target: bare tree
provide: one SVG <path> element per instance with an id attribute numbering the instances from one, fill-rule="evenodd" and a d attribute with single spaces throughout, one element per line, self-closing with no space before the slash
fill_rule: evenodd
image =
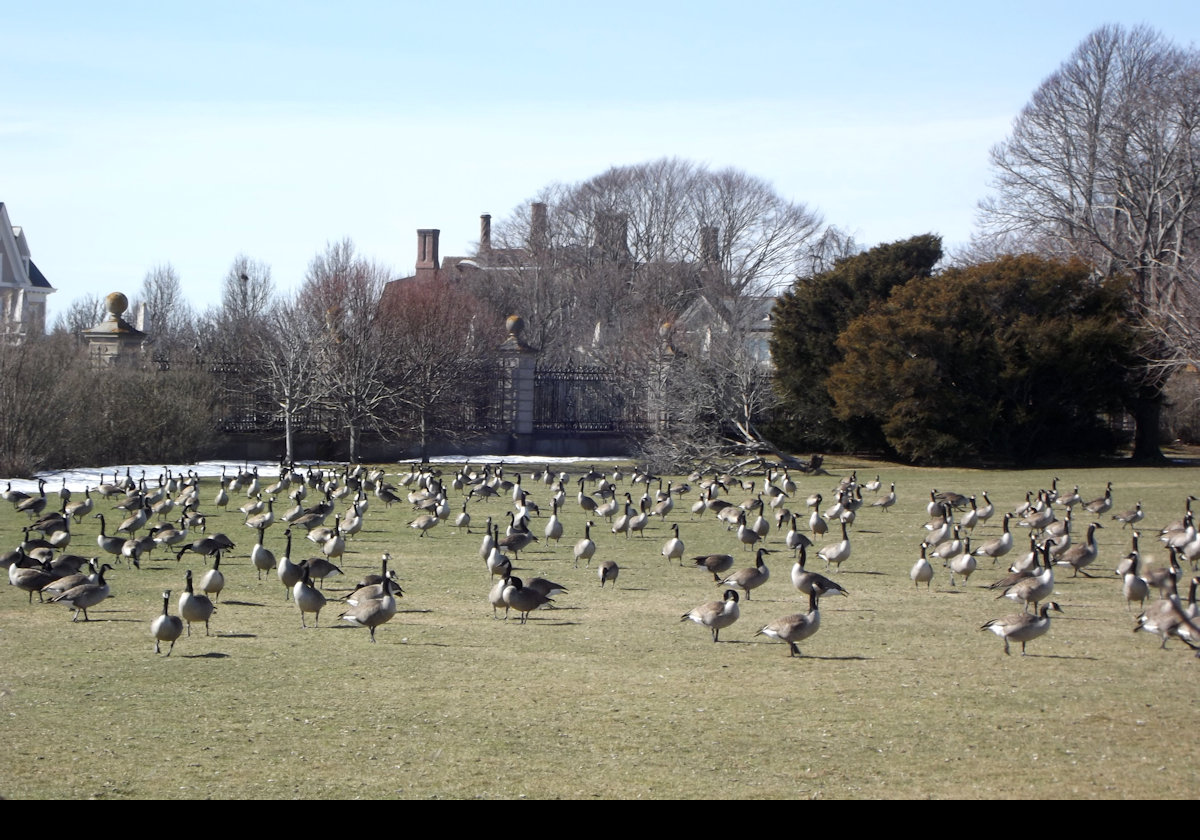
<path id="1" fill-rule="evenodd" d="M 289 464 L 294 461 L 295 420 L 303 412 L 321 404 L 326 396 L 328 380 L 321 369 L 320 341 L 322 336 L 312 318 L 305 318 L 299 298 L 275 302 L 265 314 L 261 328 L 254 333 L 252 349 L 259 389 L 277 406 L 284 425 L 285 459 Z"/>
<path id="2" fill-rule="evenodd" d="M 146 330 L 153 340 L 157 352 L 169 354 L 194 343 L 192 308 L 184 296 L 179 275 L 169 262 L 153 267 L 145 276 L 139 293 L 135 297 L 129 312 L 135 312 L 139 304 L 144 304 L 148 315 Z"/>
<path id="3" fill-rule="evenodd" d="M 389 270 L 358 255 L 351 240 L 346 239 L 328 246 L 310 262 L 305 281 L 298 298 L 301 313 L 317 336 L 316 349 L 323 377 L 321 391 L 327 407 L 338 415 L 347 432 L 347 443 L 350 461 L 358 460 L 362 435 L 369 431 L 388 436 L 394 426 L 395 395 L 392 380 L 398 367 L 391 324 L 383 315 L 380 303 L 385 283 L 389 278 Z"/>
<path id="4" fill-rule="evenodd" d="M 106 315 L 106 307 L 105 300 L 96 294 L 88 294 L 74 299 L 65 312 L 59 313 L 54 322 L 52 333 L 64 333 L 77 336 L 81 333 L 94 327 L 102 321 Z"/>
<path id="5" fill-rule="evenodd" d="M 1083 256 L 1104 276 L 1127 275 L 1138 313 L 1157 335 L 1144 350 L 1148 363 L 1143 390 L 1134 411 L 1138 422 L 1135 456 L 1156 456 L 1159 405 L 1164 374 L 1193 339 L 1185 325 L 1195 323 L 1196 248 L 1200 214 L 1200 53 L 1179 49 L 1151 28 L 1105 26 L 1090 34 L 1061 68 L 1044 81 L 1014 124 L 1012 136 L 992 150 L 996 194 L 981 204 L 985 235 L 1020 239 L 1046 254 Z"/>

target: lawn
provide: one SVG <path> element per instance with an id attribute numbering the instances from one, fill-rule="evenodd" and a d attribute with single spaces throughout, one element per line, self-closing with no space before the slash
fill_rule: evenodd
<path id="1" fill-rule="evenodd" d="M 515 561 L 518 576 L 552 578 L 570 589 L 522 625 L 492 618 L 489 574 L 479 553 L 485 517 L 507 525 L 511 496 L 469 501 L 471 532 L 443 523 L 419 537 L 411 505 L 371 499 L 364 526 L 340 562 L 346 575 L 327 580 L 326 595 L 342 597 L 389 552 L 405 592 L 396 615 L 376 636 L 337 619 L 346 607 L 333 600 L 307 630 L 274 573 L 260 582 L 248 558 L 255 534 L 243 524 L 241 492 L 224 512 L 212 506 L 217 481 L 207 478 L 200 493 L 210 532 L 225 531 L 238 543 L 220 562 L 228 582 L 207 638 L 199 625 L 166 656 L 155 656 L 149 628 L 169 587 L 173 614 L 187 568 L 199 577 L 210 561 L 158 551 L 138 569 L 119 563 L 109 577 L 113 596 L 74 624 L 69 610 L 7 586 L 0 594 L 0 795 L 10 798 L 727 798 L 736 796 L 826 798 L 1191 798 L 1198 785 L 1200 662 L 1182 644 L 1139 633 L 1112 569 L 1130 547 L 1130 532 L 1110 517 L 1076 513 L 1075 540 L 1099 520 L 1100 557 L 1086 578 L 1059 567 L 1054 598 L 1063 608 L 1046 635 L 1005 657 L 1001 640 L 979 628 L 987 621 L 1021 609 L 983 587 L 1002 576 L 1006 563 L 983 562 L 969 584 L 953 586 L 939 561 L 931 589 L 913 587 L 908 571 L 918 557 L 931 489 L 988 496 L 1004 512 L 1057 477 L 1059 489 L 1097 498 L 1111 480 L 1117 512 L 1143 502 L 1142 553 L 1151 566 L 1166 563 L 1156 530 L 1180 516 L 1200 474 L 1188 466 L 1014 471 L 931 470 L 829 457 L 826 476 L 800 476 L 788 507 L 806 520 L 805 496 L 820 491 L 829 506 L 837 480 L 857 469 L 859 480 L 883 479 L 850 528 L 852 556 L 834 576 L 851 594 L 821 601 L 821 628 L 792 659 L 785 645 L 754 635 L 767 621 L 808 608 L 789 580 L 792 558 L 774 528 L 766 541 L 770 581 L 740 601 L 741 617 L 713 644 L 708 630 L 679 617 L 721 593 L 710 575 L 666 561 L 659 553 L 678 522 L 686 556 L 734 553 L 738 568 L 753 565 L 753 555 L 712 514 L 690 518 L 696 482 L 665 522 L 654 518 L 642 537 L 614 535 L 602 519 L 591 530 L 598 547 L 590 569 L 572 566 L 572 547 L 584 530 L 576 480 L 589 465 L 555 465 L 569 474 L 561 544 L 537 542 Z M 28 517 L 2 504 L 0 546 L 15 548 Z M 512 465 L 543 511 L 530 526 L 541 537 L 552 491 Z M 99 521 L 90 517 L 73 530 L 72 551 L 95 554 Z M 621 566 L 617 587 L 600 588 L 596 564 L 611 558 Z M 898 502 L 886 512 L 869 504 L 895 482 Z M 1000 534 L 999 515 L 975 530 L 975 545 Z M 283 525 L 267 530 L 266 545 L 281 554 Z M 297 533 L 292 558 L 320 553 Z M 1017 546 L 1009 560 L 1028 546 L 1027 532 L 1013 523 Z M 97 497 L 112 530 L 122 514 Z M 450 489 L 451 523 L 465 497 Z M 626 470 L 618 490 L 640 497 Z M 739 503 L 755 494 L 734 486 L 727 497 Z M 388 465 L 388 479 L 398 483 L 408 466 Z M 447 487 L 458 467 L 441 465 Z M 825 570 L 810 552 L 809 568 Z"/>

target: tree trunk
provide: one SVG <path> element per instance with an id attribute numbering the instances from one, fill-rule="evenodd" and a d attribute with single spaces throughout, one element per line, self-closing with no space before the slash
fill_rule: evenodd
<path id="1" fill-rule="evenodd" d="M 1136 425 L 1132 458 L 1139 461 L 1160 461 L 1164 459 L 1160 446 L 1160 427 L 1162 403 L 1162 389 L 1143 388 L 1139 396 L 1139 400 L 1131 407 Z"/>

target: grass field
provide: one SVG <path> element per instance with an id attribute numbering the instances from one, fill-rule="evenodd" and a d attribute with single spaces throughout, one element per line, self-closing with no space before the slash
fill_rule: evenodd
<path id="1" fill-rule="evenodd" d="M 137 569 L 121 564 L 109 575 L 113 596 L 76 624 L 64 606 L 32 603 L 14 586 L 0 592 L 0 794 L 9 798 L 703 798 L 1193 798 L 1199 789 L 1200 662 L 1176 639 L 1159 651 L 1159 639 L 1137 632 L 1112 569 L 1130 546 L 1129 530 L 1104 515 L 1094 580 L 1058 568 L 1055 598 L 1062 607 L 1048 634 L 1006 658 L 1001 641 L 980 626 L 1019 608 L 982 587 L 1004 572 L 985 561 L 969 584 L 953 587 L 939 562 L 932 590 L 916 589 L 907 575 L 917 557 L 931 489 L 989 495 L 1002 512 L 1057 477 L 1063 492 L 1078 484 L 1089 499 L 1113 481 L 1116 512 L 1143 502 L 1142 556 L 1163 565 L 1157 528 L 1182 516 L 1185 496 L 1200 489 L 1200 473 L 1191 467 L 1012 471 L 926 470 L 829 458 L 827 476 L 801 477 L 789 508 L 807 518 L 803 497 L 821 491 L 829 505 L 836 480 L 857 467 L 860 480 L 895 482 L 899 500 L 890 513 L 864 506 L 850 533 L 854 553 L 835 577 L 852 594 L 822 600 L 822 628 L 790 659 L 785 645 L 754 635 L 767 621 L 808 608 L 788 579 L 792 560 L 776 530 L 768 537 L 770 581 L 741 602 L 741 617 L 714 645 L 707 630 L 679 617 L 721 594 L 709 575 L 665 561 L 658 553 L 677 521 L 689 556 L 723 551 L 752 566 L 753 558 L 712 515 L 689 520 L 692 491 L 665 522 L 653 520 L 643 538 L 616 536 L 596 520 L 597 559 L 612 558 L 622 567 L 617 587 L 601 589 L 594 569 L 572 567 L 572 548 L 586 521 L 569 481 L 562 545 L 536 544 L 517 561 L 518 575 L 550 577 L 570 588 L 525 625 L 493 619 L 487 596 L 491 581 L 478 551 L 486 516 L 506 524 L 509 496 L 471 503 L 472 533 L 442 523 L 420 539 L 409 506 L 371 499 L 365 528 L 353 541 L 326 593 L 341 597 L 389 551 L 405 591 L 398 613 L 371 645 L 367 631 L 338 621 L 342 606 L 332 601 L 307 631 L 274 575 L 260 583 L 247 558 L 255 537 L 232 502 L 226 514 L 211 507 L 217 482 L 206 479 L 201 495 L 210 531 L 227 531 L 239 545 L 220 564 L 228 580 L 207 638 L 199 627 L 178 642 L 172 657 L 154 656 L 149 627 L 170 587 L 173 613 L 189 567 L 199 576 L 208 561 L 158 553 Z M 0 546 L 15 548 L 27 517 L 2 504 Z M 74 530 L 72 552 L 94 555 L 99 522 L 90 518 Z M 551 492 L 524 478 L 544 514 L 530 526 L 541 536 Z M 1000 533 L 999 515 L 976 531 L 975 544 Z M 268 530 L 267 547 L 281 554 L 283 527 Z M 299 537 L 292 557 L 316 555 L 315 547 Z M 1076 541 L 1094 517 L 1077 513 Z M 1016 527 L 1016 553 L 1028 546 L 1024 530 Z M 452 521 L 463 496 L 451 490 Z"/>

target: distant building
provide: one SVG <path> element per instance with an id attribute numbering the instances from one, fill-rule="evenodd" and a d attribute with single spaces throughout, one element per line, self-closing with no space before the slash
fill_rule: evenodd
<path id="1" fill-rule="evenodd" d="M 55 291 L 31 258 L 29 247 L 22 228 L 11 224 L 4 202 L 0 202 L 0 333 L 20 340 L 29 335 L 42 335 L 45 331 L 46 297 Z"/>

